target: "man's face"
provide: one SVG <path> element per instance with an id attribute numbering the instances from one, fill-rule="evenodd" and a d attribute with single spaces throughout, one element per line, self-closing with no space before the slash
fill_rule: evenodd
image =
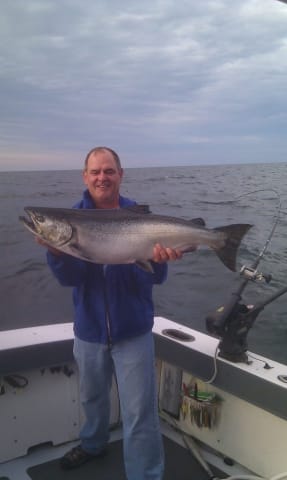
<path id="1" fill-rule="evenodd" d="M 123 173 L 123 169 L 119 170 L 116 162 L 112 154 L 108 151 L 100 151 L 90 155 L 87 166 L 83 173 L 83 179 L 94 201 L 97 208 L 117 208 L 119 205 L 119 191 Z"/>

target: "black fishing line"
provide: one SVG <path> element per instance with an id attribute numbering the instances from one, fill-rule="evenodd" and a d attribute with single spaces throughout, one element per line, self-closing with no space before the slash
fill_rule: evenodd
<path id="1" fill-rule="evenodd" d="M 281 213 L 281 207 L 282 207 L 280 194 L 274 189 L 258 189 L 241 195 L 235 198 L 234 201 L 235 201 L 246 196 L 262 192 L 270 192 L 274 193 L 277 198 L 278 201 L 277 208 L 276 212 L 274 216 L 275 218 L 269 235 L 263 247 L 252 266 L 254 270 L 258 265 L 261 259 L 265 253 L 267 249 L 272 238 L 279 221 Z"/>

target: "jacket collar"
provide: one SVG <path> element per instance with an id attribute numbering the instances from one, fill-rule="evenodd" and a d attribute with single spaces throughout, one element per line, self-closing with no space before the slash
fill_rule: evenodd
<path id="1" fill-rule="evenodd" d="M 93 200 L 88 190 L 86 189 L 83 193 L 83 199 L 82 208 L 87 209 L 94 209 L 95 207 L 95 205 Z M 122 208 L 137 204 L 136 203 L 136 202 L 126 197 L 124 197 L 120 195 L 119 198 L 119 204 L 121 208 Z"/>

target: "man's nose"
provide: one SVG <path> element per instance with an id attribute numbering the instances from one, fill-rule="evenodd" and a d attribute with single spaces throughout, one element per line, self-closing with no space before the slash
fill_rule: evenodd
<path id="1" fill-rule="evenodd" d="M 105 172 L 103 171 L 101 171 L 98 176 L 98 179 L 102 181 L 103 180 L 105 180 L 107 176 Z"/>

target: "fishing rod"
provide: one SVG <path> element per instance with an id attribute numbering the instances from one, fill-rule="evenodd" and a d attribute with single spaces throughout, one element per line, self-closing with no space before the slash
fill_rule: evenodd
<path id="1" fill-rule="evenodd" d="M 287 292 L 287 287 L 284 287 L 273 295 L 253 306 L 248 306 L 242 303 L 242 294 L 247 285 L 251 281 L 264 281 L 269 284 L 272 279 L 272 275 L 258 272 L 257 268 L 268 247 L 279 221 L 281 210 L 281 201 L 279 193 L 271 189 L 267 190 L 276 194 L 278 200 L 277 213 L 270 233 L 262 249 L 259 253 L 253 264 L 249 267 L 245 265 L 240 269 L 240 274 L 243 278 L 236 291 L 232 293 L 228 302 L 220 307 L 214 312 L 210 313 L 206 318 L 206 325 L 208 332 L 221 338 L 218 348 L 220 356 L 234 362 L 248 362 L 247 349 L 247 335 L 257 317 L 264 307 L 282 295 Z M 256 193 L 266 191 L 262 189 L 247 193 L 237 198 Z"/>

